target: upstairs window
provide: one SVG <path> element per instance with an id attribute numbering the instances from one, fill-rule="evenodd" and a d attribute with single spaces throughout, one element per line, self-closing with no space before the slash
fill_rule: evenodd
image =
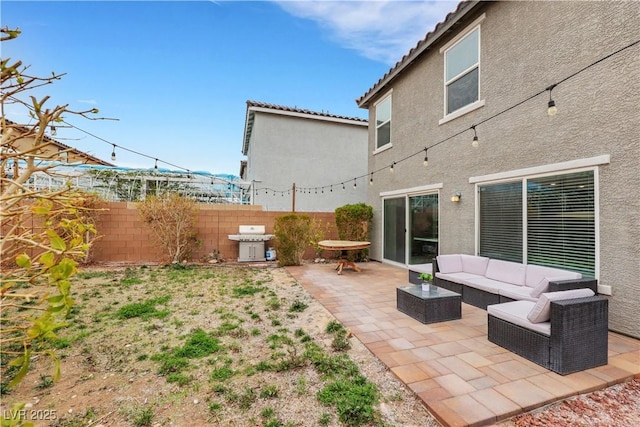
<path id="1" fill-rule="evenodd" d="M 379 149 L 391 143 L 391 95 L 389 95 L 375 106 L 376 124 L 376 149 Z"/>
<path id="2" fill-rule="evenodd" d="M 480 28 L 476 27 L 475 29 L 463 37 L 445 51 L 445 116 L 458 110 L 479 100 L 480 43 Z"/>

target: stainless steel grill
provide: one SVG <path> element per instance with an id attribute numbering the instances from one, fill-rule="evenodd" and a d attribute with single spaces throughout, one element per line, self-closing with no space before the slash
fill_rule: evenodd
<path id="1" fill-rule="evenodd" d="M 230 235 L 227 237 L 231 240 L 239 242 L 239 253 L 238 262 L 262 261 L 266 261 L 265 250 L 265 246 L 264 242 L 273 239 L 274 235 L 269 234 L 265 234 L 265 225 L 240 225 L 239 228 L 238 234 Z"/>

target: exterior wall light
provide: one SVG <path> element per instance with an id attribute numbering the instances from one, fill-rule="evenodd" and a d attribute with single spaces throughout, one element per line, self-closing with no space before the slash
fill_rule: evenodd
<path id="1" fill-rule="evenodd" d="M 455 202 L 456 203 L 460 201 L 461 197 L 461 192 L 455 192 L 451 197 L 451 202 Z"/>

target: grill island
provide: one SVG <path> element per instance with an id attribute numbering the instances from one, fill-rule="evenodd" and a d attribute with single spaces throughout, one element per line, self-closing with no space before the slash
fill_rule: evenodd
<path id="1" fill-rule="evenodd" d="M 239 253 L 238 262 L 266 261 L 265 252 L 265 241 L 273 239 L 274 235 L 269 234 L 265 234 L 265 225 L 240 225 L 238 233 L 239 234 L 229 235 L 227 239 L 239 242 Z"/>

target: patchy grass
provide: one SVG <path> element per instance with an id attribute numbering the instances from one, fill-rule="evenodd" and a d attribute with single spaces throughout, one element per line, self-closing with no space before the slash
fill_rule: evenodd
<path id="1" fill-rule="evenodd" d="M 219 425 L 248 426 L 359 425 L 388 426 L 377 405 L 381 400 L 381 391 L 363 375 L 361 367 L 350 356 L 351 346 L 348 331 L 320 306 L 314 305 L 308 294 L 282 269 L 260 269 L 244 267 L 200 267 L 174 265 L 163 267 L 140 267 L 117 270 L 80 272 L 74 285 L 76 304 L 65 327 L 50 342 L 60 356 L 62 377 L 58 382 L 53 382 L 52 365 L 45 357 L 34 360 L 32 369 L 15 391 L 5 388 L 14 368 L 2 366 L 3 405 L 18 401 L 33 402 L 33 396 L 39 397 L 32 409 L 55 409 L 57 417 L 54 426 L 107 425 L 147 426 L 160 425 Z M 385 402 L 393 400 L 383 395 Z"/>

